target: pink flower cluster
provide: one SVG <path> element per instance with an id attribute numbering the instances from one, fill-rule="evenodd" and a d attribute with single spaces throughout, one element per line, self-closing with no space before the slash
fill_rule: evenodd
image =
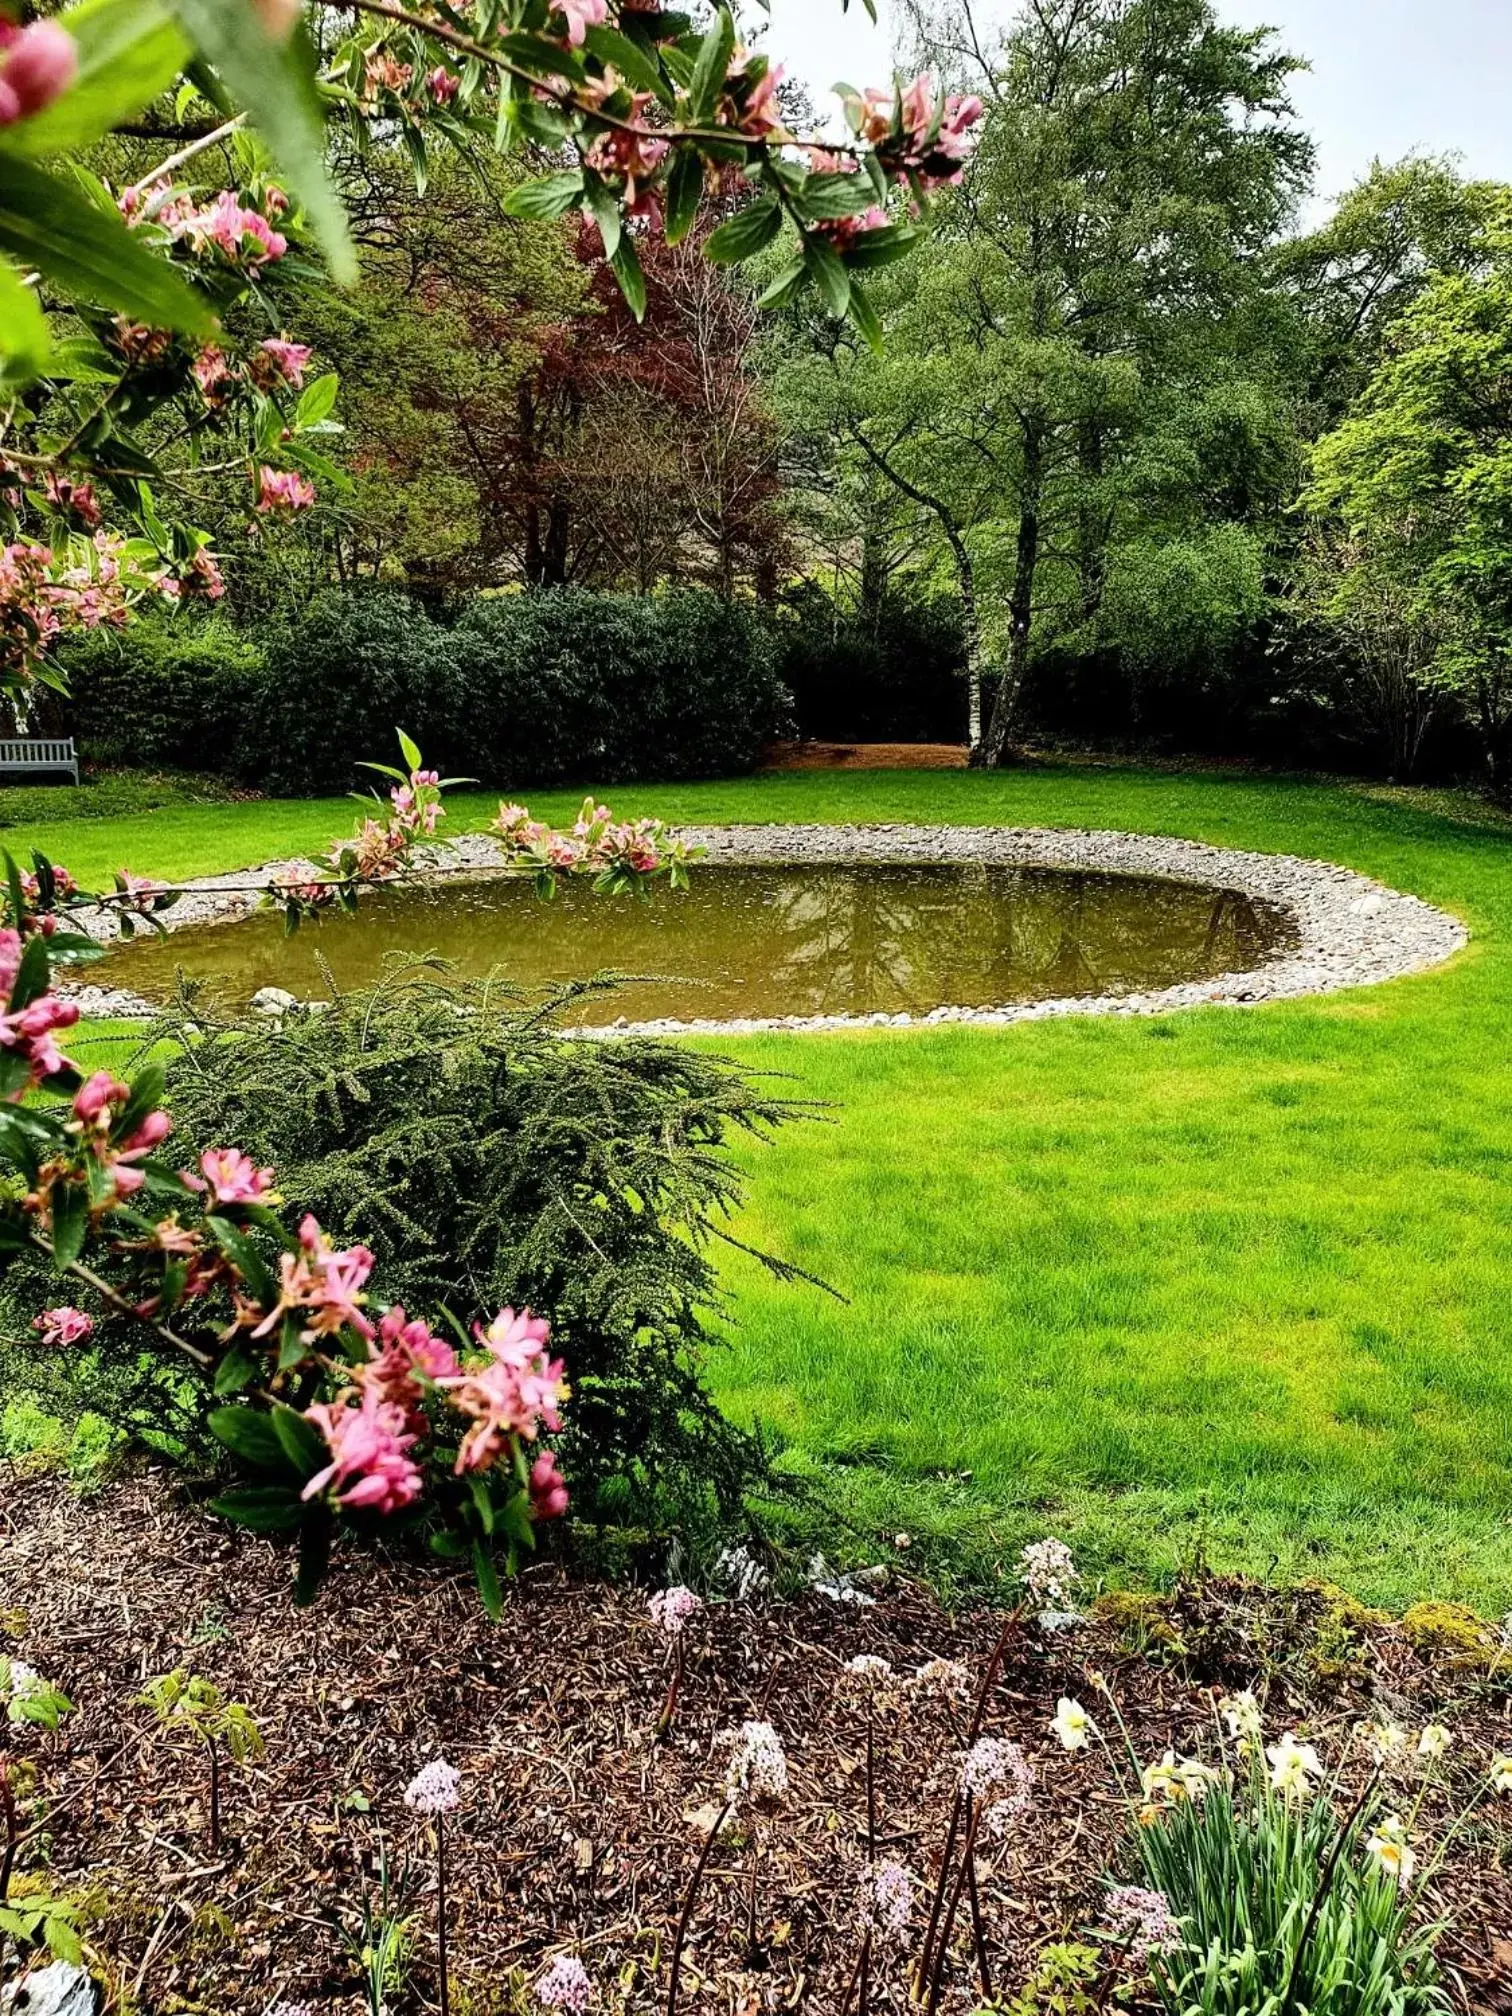
<path id="1" fill-rule="evenodd" d="M 42 1344 L 51 1347 L 67 1347 L 84 1342 L 94 1333 L 95 1325 L 92 1318 L 75 1308 L 65 1305 L 46 1310 L 33 1320 L 32 1327 L 37 1333 Z"/>
<path id="2" fill-rule="evenodd" d="M 375 1388 L 347 1387 L 333 1402 L 311 1406 L 305 1415 L 325 1435 L 332 1461 L 308 1481 L 302 1494 L 307 1501 L 329 1490 L 339 1506 L 389 1515 L 412 1504 L 423 1492 L 423 1476 L 409 1453 L 419 1437 L 409 1428 L 405 1411 L 384 1400 Z"/>
<path id="3" fill-rule="evenodd" d="M 884 208 L 874 205 L 859 215 L 831 220 L 820 220 L 811 227 L 814 232 L 825 239 L 838 251 L 846 251 L 860 236 L 873 231 L 888 228 L 892 222 Z"/>
<path id="4" fill-rule="evenodd" d="M 587 164 L 603 177 L 622 180 L 624 204 L 632 215 L 649 214 L 654 205 L 643 189 L 664 162 L 669 151 L 669 143 L 653 134 L 615 127 L 599 132 L 584 154 Z M 651 93 L 633 93 L 629 117 L 638 128 L 653 102 Z M 607 84 L 591 86 L 589 97 L 603 100 L 612 94 Z"/>
<path id="5" fill-rule="evenodd" d="M 269 338 L 262 341 L 249 359 L 248 368 L 253 381 L 261 390 L 270 391 L 282 386 L 296 391 L 302 389 L 304 374 L 312 353 L 310 347 L 281 338 Z"/>
<path id="6" fill-rule="evenodd" d="M 249 1311 L 259 1318 L 250 1331 L 255 1339 L 270 1336 L 286 1317 L 303 1318 L 302 1335 L 307 1346 L 322 1337 L 332 1337 L 348 1326 L 369 1341 L 376 1335 L 372 1322 L 363 1314 L 364 1288 L 375 1264 L 372 1252 L 363 1246 L 334 1250 L 315 1217 L 307 1213 L 300 1226 L 298 1251 L 280 1255 L 279 1299 L 271 1312 Z"/>
<path id="7" fill-rule="evenodd" d="M 50 547 L 21 541 L 0 547 L 0 674 L 20 683 L 29 683 L 60 632 L 69 625 L 92 629 L 108 623 L 114 627 L 124 626 L 134 586 L 158 586 L 157 576 L 126 576 L 121 563 L 123 540 L 98 530 L 81 563 L 70 566 L 57 558 Z"/>
<path id="8" fill-rule="evenodd" d="M 446 815 L 438 793 L 439 773 L 432 770 L 417 770 L 411 773 L 409 784 L 396 786 L 391 790 L 392 827 L 411 840 L 433 836 L 440 821 Z"/>
<path id="9" fill-rule="evenodd" d="M 741 48 L 734 52 L 727 70 L 725 86 L 716 115 L 716 122 L 750 140 L 763 142 L 782 132 L 782 122 L 777 91 L 784 74 L 783 66 L 770 67 L 764 55 Z"/>
<path id="10" fill-rule="evenodd" d="M 983 116 L 983 103 L 977 96 L 938 96 L 932 78 L 922 72 L 896 95 L 875 89 L 847 98 L 847 111 L 853 131 L 873 147 L 882 166 L 896 177 L 914 179 L 925 188 L 959 183 L 972 148 L 972 130 Z"/>
<path id="11" fill-rule="evenodd" d="M 490 829 L 503 840 L 506 859 L 510 864 L 563 873 L 590 872 L 649 876 L 687 858 L 686 850 L 671 839 L 663 822 L 652 819 L 616 823 L 609 809 L 588 798 L 570 830 L 559 832 L 532 818 L 525 806 L 503 803 Z"/>
<path id="12" fill-rule="evenodd" d="M 489 1469 L 517 1440 L 534 1441 L 543 1428 L 553 1433 L 561 1429 L 559 1406 L 566 1396 L 563 1362 L 548 1357 L 550 1325 L 526 1310 L 503 1309 L 488 1327 L 476 1326 L 475 1335 L 488 1354 L 486 1359 L 435 1381 L 452 1406 L 472 1421 L 458 1452 L 456 1474 Z"/>
<path id="13" fill-rule="evenodd" d="M 71 88 L 78 72 L 78 52 L 73 37 L 58 23 L 48 20 L 36 21 L 23 28 L 0 18 L 0 129 L 40 112 Z"/>
<path id="14" fill-rule="evenodd" d="M 142 1187 L 146 1176 L 139 1166 L 172 1132 L 172 1118 L 162 1109 L 149 1113 L 127 1138 L 113 1139 L 118 1122 L 132 1096 L 130 1087 L 114 1079 L 109 1071 L 97 1071 L 77 1093 L 73 1102 L 74 1128 L 84 1149 L 108 1175 L 111 1201 L 134 1194 Z"/>
<path id="15" fill-rule="evenodd" d="M 688 1623 L 705 1609 L 704 1601 L 693 1591 L 684 1586 L 679 1585 L 654 1593 L 647 1604 L 652 1621 L 668 1636 L 675 1639 L 681 1637 Z"/>
<path id="16" fill-rule="evenodd" d="M 198 354 L 191 367 L 191 372 L 210 411 L 221 411 L 236 394 L 242 382 L 240 373 L 219 347 L 210 344 Z"/>
<path id="17" fill-rule="evenodd" d="M 297 471 L 279 471 L 265 465 L 257 470 L 255 508 L 261 514 L 295 514 L 313 505 L 316 493 L 310 480 Z"/>
<path id="18" fill-rule="evenodd" d="M 566 2016 L 583 2016 L 589 2006 L 592 1993 L 591 1981 L 581 1961 L 575 1955 L 563 1954 L 556 1958 L 537 1983 L 534 1991 L 537 2005 L 545 2010 L 566 2012 Z"/>
<path id="19" fill-rule="evenodd" d="M 275 1172 L 269 1167 L 260 1168 L 241 1149 L 207 1149 L 200 1157 L 199 1172 L 183 1171 L 183 1179 L 193 1190 L 207 1194 L 216 1205 L 278 1202 L 273 1190 Z"/>
<path id="20" fill-rule="evenodd" d="M 289 243 L 261 211 L 242 205 L 235 190 L 222 190 L 205 209 L 178 214 L 173 205 L 158 210 L 156 220 L 170 228 L 175 238 L 186 240 L 197 254 L 219 253 L 226 263 L 239 269 L 254 271 L 285 256 Z"/>
<path id="21" fill-rule="evenodd" d="M 49 991 L 24 1008 L 13 1011 L 8 1005 L 20 967 L 24 947 L 20 934 L 14 929 L 0 930 L 0 991 L 8 1006 L 0 1013 L 0 1048 L 26 1060 L 29 1067 L 29 1084 L 37 1084 L 70 1066 L 57 1044 L 57 1031 L 75 1026 L 81 1014 L 76 1003 L 63 1001 Z M 28 1086 L 24 1085 L 12 1095 L 12 1104 L 22 1098 Z"/>
<path id="22" fill-rule="evenodd" d="M 46 479 L 45 492 L 48 503 L 61 514 L 90 530 L 100 527 L 102 512 L 93 485 L 87 482 L 77 483 L 54 472 L 49 472 Z"/>

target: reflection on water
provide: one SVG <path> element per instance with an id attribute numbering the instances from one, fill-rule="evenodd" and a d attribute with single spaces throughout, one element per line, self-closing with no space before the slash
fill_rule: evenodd
<path id="1" fill-rule="evenodd" d="M 919 1015 L 941 1005 L 984 1007 L 1075 995 L 1156 988 L 1256 967 L 1290 941 L 1282 914 L 1241 894 L 1146 878 L 1037 868 L 891 865 L 699 868 L 689 892 L 606 900 L 579 883 L 543 904 L 527 883 L 460 879 L 435 890 L 397 889 L 367 895 L 356 917 L 333 917 L 287 941 L 273 913 L 230 925 L 194 927 L 114 953 L 90 977 L 161 998 L 172 991 L 176 969 L 209 981 L 217 999 L 240 1006 L 267 984 L 310 998 L 326 992 L 320 959 L 344 988 L 373 979 L 390 951 L 431 952 L 478 976 L 495 970 L 524 987 L 610 970 L 665 977 L 635 981 L 583 1008 L 588 1021 L 908 1012 Z"/>

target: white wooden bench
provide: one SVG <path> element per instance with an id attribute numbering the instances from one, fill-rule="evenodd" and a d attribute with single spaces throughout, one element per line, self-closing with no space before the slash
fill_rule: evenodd
<path id="1" fill-rule="evenodd" d="M 69 775 L 74 785 L 79 785 L 80 776 L 76 745 L 73 739 L 30 738 L 0 739 L 0 777 L 32 778 L 41 772 L 61 772 Z"/>

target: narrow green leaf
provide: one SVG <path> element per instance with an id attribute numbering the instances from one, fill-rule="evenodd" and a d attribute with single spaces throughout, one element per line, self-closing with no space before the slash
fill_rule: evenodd
<path id="1" fill-rule="evenodd" d="M 106 307 L 149 325 L 204 337 L 217 327 L 211 307 L 167 260 L 151 252 L 130 232 L 115 210 L 91 202 L 75 184 L 63 182 L 30 162 L 6 156 L 0 178 L 0 252 L 8 253 L 24 268 L 43 272 L 68 297 Z"/>
<path id="2" fill-rule="evenodd" d="M 258 1468 L 284 1473 L 291 1467 L 270 1416 L 246 1405 L 214 1409 L 208 1417 L 208 1425 L 213 1435 L 238 1458 Z"/>
<path id="3" fill-rule="evenodd" d="M 290 1532 L 300 1526 L 304 1511 L 297 1494 L 286 1486 L 236 1486 L 210 1501 L 210 1511 L 234 1523 L 259 1532 Z"/>
<path id="4" fill-rule="evenodd" d="M 315 427 L 327 419 L 334 408 L 339 390 L 339 376 L 335 373 L 326 373 L 309 384 L 300 396 L 295 415 L 295 427 L 302 430 Z"/>
<path id="5" fill-rule="evenodd" d="M 213 1382 L 215 1396 L 224 1398 L 245 1390 L 257 1378 L 257 1363 L 243 1347 L 236 1345 L 229 1350 L 217 1368 Z"/>
<path id="6" fill-rule="evenodd" d="M 885 347 L 883 328 L 874 308 L 858 280 L 852 275 L 850 281 L 849 316 L 873 352 L 879 356 L 883 354 Z"/>
<path id="7" fill-rule="evenodd" d="M 54 354 L 44 315 L 34 289 L 26 285 L 21 275 L 9 261 L 0 257 L 0 382 L 13 386 L 25 385 L 43 374 L 53 360 Z"/>
<path id="8" fill-rule="evenodd" d="M 491 1621 L 500 1622 L 503 1614 L 503 1597 L 497 1569 L 490 1550 L 480 1541 L 474 1541 L 471 1552 L 475 1578 L 484 1609 Z"/>
<path id="9" fill-rule="evenodd" d="M 651 93 L 665 101 L 667 97 L 667 86 L 657 65 L 648 51 L 628 36 L 610 27 L 601 25 L 587 28 L 586 47 L 601 64 L 614 69 L 629 83 L 639 90 Z"/>
<path id="10" fill-rule="evenodd" d="M 601 236 L 605 256 L 612 264 L 620 249 L 623 236 L 623 221 L 619 201 L 606 185 L 595 179 L 589 190 L 590 207 Z"/>
<path id="11" fill-rule="evenodd" d="M 330 1456 L 326 1443 L 313 1424 L 292 1408 L 280 1405 L 275 1408 L 272 1415 L 273 1426 L 285 1455 L 305 1483 L 329 1465 Z"/>
<path id="12" fill-rule="evenodd" d="M 703 37 L 688 93 L 689 118 L 696 124 L 710 120 L 715 112 L 736 44 L 736 30 L 729 8 L 721 4 L 712 25 Z"/>
<path id="13" fill-rule="evenodd" d="M 697 218 L 704 187 L 704 164 L 696 149 L 686 145 L 678 152 L 668 178 L 665 232 L 668 244 L 674 246 L 684 241 Z"/>
<path id="14" fill-rule="evenodd" d="M 87 1189 L 81 1184 L 69 1184 L 60 1180 L 54 1183 L 52 1191 L 52 1240 L 55 1263 L 60 1272 L 81 1256 L 87 1236 L 89 1221 L 89 1199 Z"/>
<path id="15" fill-rule="evenodd" d="M 6 128 L 0 138 L 4 150 L 36 157 L 91 146 L 116 126 L 136 114 L 170 88 L 193 51 L 161 0 L 87 0 L 54 18 L 72 35 L 78 50 L 78 72 L 72 87 L 43 110 Z"/>
<path id="16" fill-rule="evenodd" d="M 571 171 L 527 182 L 510 191 L 505 198 L 503 207 L 507 214 L 524 219 L 546 220 L 559 217 L 582 201 L 585 185 L 581 171 Z"/>
<path id="17" fill-rule="evenodd" d="M 262 136 L 304 210 L 339 285 L 351 285 L 357 278 L 357 265 L 344 206 L 325 170 L 324 112 L 316 85 L 317 67 L 315 48 L 302 26 L 285 43 L 276 42 L 264 26 L 257 9 L 235 0 L 173 0 L 175 11 L 193 41 Z"/>
<path id="18" fill-rule="evenodd" d="M 645 277 L 633 239 L 625 234 L 609 262 L 628 306 L 637 321 L 643 320 L 647 304 L 647 291 Z"/>
<path id="19" fill-rule="evenodd" d="M 810 235 L 805 238 L 805 260 L 824 300 L 832 315 L 838 318 L 844 317 L 848 310 L 850 295 L 850 279 L 845 267 L 832 246 L 822 238 Z"/>
<path id="20" fill-rule="evenodd" d="M 775 199 L 769 197 L 760 200 L 721 224 L 709 237 L 706 248 L 707 256 L 716 264 L 738 264 L 751 258 L 766 248 L 780 232 L 783 212 Z"/>

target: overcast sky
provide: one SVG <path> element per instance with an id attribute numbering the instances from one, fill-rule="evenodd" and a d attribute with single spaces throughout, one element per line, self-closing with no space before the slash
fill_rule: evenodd
<path id="1" fill-rule="evenodd" d="M 1312 73 L 1297 79 L 1295 93 L 1300 115 L 1319 145 L 1319 194 L 1332 197 L 1363 173 L 1374 155 L 1393 160 L 1413 150 L 1460 154 L 1468 172 L 1512 181 L 1512 4 L 1507 0 L 1218 0 L 1220 14 L 1238 23 L 1276 25 L 1289 48 L 1312 63 Z M 885 80 L 890 72 L 890 37 L 885 24 L 888 0 L 877 0 L 883 26 L 872 30 L 859 0 L 843 14 L 839 0 L 773 0 L 769 46 L 809 83 L 819 104 L 836 78 L 859 84 Z M 1006 19 L 1012 0 L 980 0 L 979 17 Z"/>

